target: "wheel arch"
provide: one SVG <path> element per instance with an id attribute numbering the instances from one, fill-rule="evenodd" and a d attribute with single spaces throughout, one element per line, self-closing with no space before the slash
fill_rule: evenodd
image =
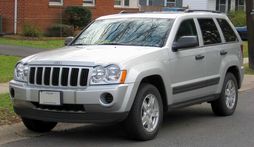
<path id="1" fill-rule="evenodd" d="M 141 84 L 144 83 L 148 83 L 154 85 L 159 91 L 160 92 L 163 105 L 163 108 L 164 112 L 167 111 L 168 106 L 167 95 L 166 89 L 163 79 L 160 75 L 154 74 L 156 75 L 151 75 L 143 78 L 140 83 L 139 86 L 139 88 Z"/>
<path id="2" fill-rule="evenodd" d="M 241 81 L 240 70 L 237 66 L 233 65 L 235 66 L 230 66 L 227 70 L 226 75 L 228 73 L 232 73 L 235 77 L 237 81 L 238 87 L 239 90 L 241 87 Z"/>

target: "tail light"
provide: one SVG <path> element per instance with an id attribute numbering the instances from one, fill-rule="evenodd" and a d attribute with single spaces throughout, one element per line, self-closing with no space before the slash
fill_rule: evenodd
<path id="1" fill-rule="evenodd" d="M 243 44 L 241 44 L 241 52 L 243 58 Z"/>
<path id="2" fill-rule="evenodd" d="M 244 64 L 244 59 L 243 48 L 243 44 L 241 44 L 240 48 L 241 46 L 241 56 L 242 64 Z"/>

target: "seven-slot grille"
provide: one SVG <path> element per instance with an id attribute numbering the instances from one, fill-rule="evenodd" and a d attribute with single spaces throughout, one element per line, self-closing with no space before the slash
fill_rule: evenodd
<path id="1" fill-rule="evenodd" d="M 31 66 L 30 68 L 29 77 L 29 84 L 37 85 L 50 86 L 55 86 L 64 87 L 73 86 L 80 87 L 87 86 L 87 81 L 88 77 L 89 69 L 85 68 L 75 67 L 66 67 L 52 66 L 54 67 L 48 66 L 41 66 L 35 67 Z"/>

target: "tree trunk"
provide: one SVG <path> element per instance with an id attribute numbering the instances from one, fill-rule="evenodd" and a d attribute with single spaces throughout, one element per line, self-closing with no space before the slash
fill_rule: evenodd
<path id="1" fill-rule="evenodd" d="M 247 22 L 248 38 L 248 44 L 249 60 L 249 67 L 252 69 L 254 69 L 254 24 L 253 26 L 254 22 L 254 0 L 246 0 L 246 12 Z"/>

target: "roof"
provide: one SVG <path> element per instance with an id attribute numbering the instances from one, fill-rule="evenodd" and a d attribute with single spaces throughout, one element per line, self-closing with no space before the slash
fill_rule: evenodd
<path id="1" fill-rule="evenodd" d="M 122 13 L 110 15 L 100 17 L 96 20 L 106 19 L 123 18 L 163 18 L 174 19 L 181 16 L 194 16 L 192 15 L 199 16 L 211 16 L 211 13 L 214 17 L 214 15 L 219 16 L 225 16 L 225 14 L 218 13 L 212 12 L 200 11 L 194 12 L 196 11 L 186 12 L 173 12 L 161 11 L 159 12 L 149 12 L 127 13 Z"/>

